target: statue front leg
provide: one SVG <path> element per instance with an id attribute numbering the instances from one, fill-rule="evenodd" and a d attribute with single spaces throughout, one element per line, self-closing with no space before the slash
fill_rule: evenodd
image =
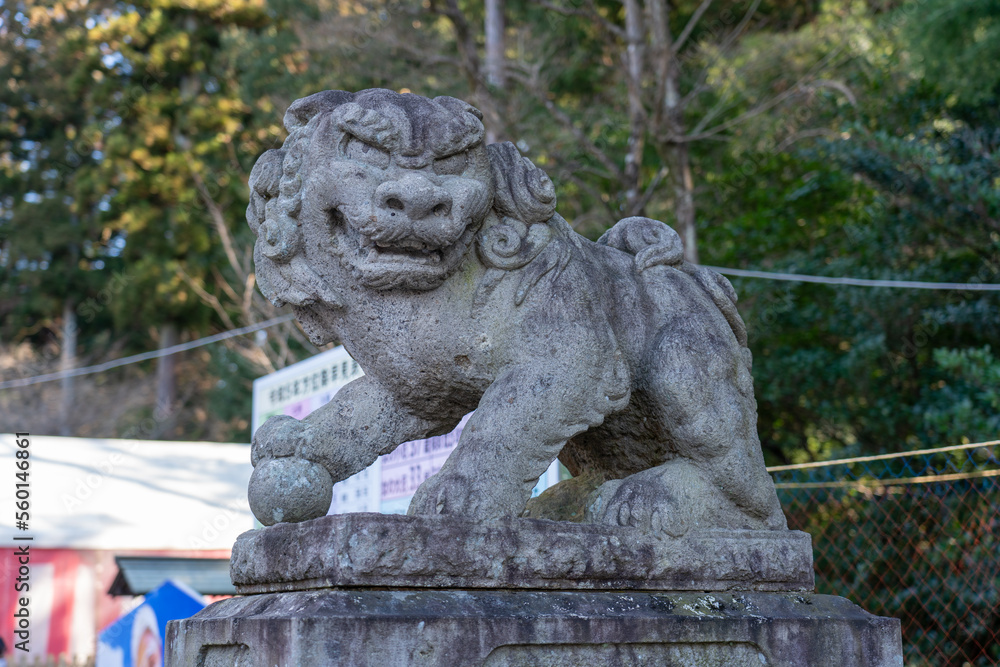
<path id="1" fill-rule="evenodd" d="M 478 520 L 520 516 L 538 478 L 558 455 L 568 439 L 602 422 L 607 415 L 626 406 L 629 398 L 628 372 L 623 361 L 616 355 L 607 359 L 602 373 L 600 363 L 592 359 L 590 364 L 555 357 L 542 364 L 517 366 L 503 373 L 484 394 L 476 411 L 464 428 L 459 443 L 439 472 L 422 484 L 411 502 L 408 513 L 412 515 L 455 514 Z"/>
<path id="2" fill-rule="evenodd" d="M 402 442 L 425 437 L 448 426 L 446 419 L 434 422 L 416 416 L 400 405 L 395 397 L 368 375 L 347 384 L 331 401 L 300 421 L 288 416 L 271 417 L 255 434 L 251 454 L 254 471 L 249 484 L 249 502 L 254 515 L 266 526 L 281 522 L 298 522 L 326 515 L 331 502 L 333 484 L 370 466 L 379 455 L 391 451 Z"/>

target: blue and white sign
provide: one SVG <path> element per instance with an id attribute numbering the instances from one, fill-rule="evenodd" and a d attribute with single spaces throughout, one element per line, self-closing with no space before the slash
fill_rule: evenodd
<path id="1" fill-rule="evenodd" d="M 107 627 L 99 634 L 95 667 L 161 667 L 164 663 L 164 643 L 167 621 L 187 618 L 206 607 L 201 595 L 181 583 L 167 579 L 160 587 L 146 595 L 142 603 L 133 610 Z"/>

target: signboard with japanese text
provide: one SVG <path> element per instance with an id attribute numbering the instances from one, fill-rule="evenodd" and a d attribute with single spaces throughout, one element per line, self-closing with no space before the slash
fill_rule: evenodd
<path id="1" fill-rule="evenodd" d="M 401 444 L 394 452 L 381 457 L 369 468 L 335 485 L 330 513 L 362 512 L 405 513 L 416 488 L 425 480 L 438 471 L 458 442 L 467 415 L 451 433 Z M 365 373 L 342 347 L 336 347 L 254 381 L 252 427 L 255 432 L 270 416 L 284 414 L 300 419 L 331 400 L 340 388 Z M 560 480 L 559 462 L 553 462 L 533 490 L 534 496 Z"/>

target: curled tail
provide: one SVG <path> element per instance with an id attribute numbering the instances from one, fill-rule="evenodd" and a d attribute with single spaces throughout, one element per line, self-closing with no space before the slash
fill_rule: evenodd
<path id="1" fill-rule="evenodd" d="M 695 280 L 709 296 L 725 317 L 742 348 L 747 348 L 748 340 L 746 327 L 736 307 L 737 295 L 729 280 L 715 271 L 683 261 L 683 244 L 678 234 L 664 223 L 648 218 L 637 216 L 623 219 L 616 224 L 599 239 L 598 243 L 621 250 L 634 256 L 636 269 L 640 275 L 650 268 L 656 266 L 667 266 L 685 273 Z M 744 354 L 745 358 L 749 359 L 749 354 Z"/>

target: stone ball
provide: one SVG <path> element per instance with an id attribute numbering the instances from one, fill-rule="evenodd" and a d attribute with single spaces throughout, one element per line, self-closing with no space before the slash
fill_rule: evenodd
<path id="1" fill-rule="evenodd" d="M 251 510 L 261 523 L 267 526 L 282 522 L 300 522 L 326 515 L 331 504 L 333 480 L 327 470 L 317 463 L 297 457 L 285 457 L 262 461 L 254 470 L 249 483 L 248 499 Z"/>

